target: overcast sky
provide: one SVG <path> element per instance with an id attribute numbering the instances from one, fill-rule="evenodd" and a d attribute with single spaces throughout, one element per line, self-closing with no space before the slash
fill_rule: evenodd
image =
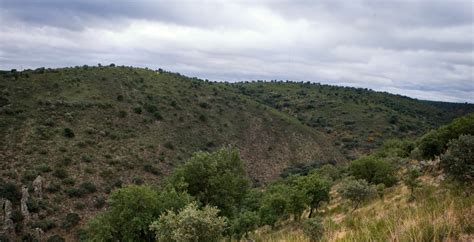
<path id="1" fill-rule="evenodd" d="M 0 69 L 73 66 L 86 64 L 91 65 L 111 63 L 163 69 L 205 79 L 233 81 L 264 79 L 300 80 L 348 86 L 365 87 L 409 96 L 421 99 L 464 102 L 474 102 L 474 26 L 473 21 L 474 1 L 452 0 L 359 1 L 355 0 L 333 1 L 278 1 L 210 1 L 80 0 L 0 0 Z"/>

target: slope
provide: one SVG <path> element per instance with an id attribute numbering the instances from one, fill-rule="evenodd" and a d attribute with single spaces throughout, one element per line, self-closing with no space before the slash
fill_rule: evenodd
<path id="1" fill-rule="evenodd" d="M 474 112 L 474 104 L 468 104 L 422 101 L 406 97 L 382 92 L 376 92 L 368 89 L 322 85 L 317 83 L 289 82 L 281 82 L 273 81 L 269 82 L 254 82 L 238 83 L 233 85 L 242 93 L 262 103 L 275 108 L 296 118 L 306 125 L 327 133 L 335 139 L 334 144 L 338 147 L 350 158 L 354 158 L 371 151 L 382 143 L 387 138 L 396 138 L 414 137 L 448 122 L 454 118 L 470 112 Z"/>

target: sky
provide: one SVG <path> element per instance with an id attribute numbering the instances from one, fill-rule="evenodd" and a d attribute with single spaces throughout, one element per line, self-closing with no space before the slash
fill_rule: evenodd
<path id="1" fill-rule="evenodd" d="M 474 103 L 474 0 L 372 0 L 333 0 L 329 1 L 303 0 L 194 1 L 108 0 L 0 0 L 0 69 L 24 69 L 42 67 L 58 67 L 105 64 L 129 65 L 156 69 L 161 68 L 189 76 L 218 81 L 279 80 L 309 81 L 335 85 L 362 87 L 404 95 L 419 99 Z"/>

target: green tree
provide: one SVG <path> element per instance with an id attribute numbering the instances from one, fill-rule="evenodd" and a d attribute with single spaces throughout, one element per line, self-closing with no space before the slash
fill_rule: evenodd
<path id="1" fill-rule="evenodd" d="M 243 198 L 249 188 L 250 182 L 246 175 L 244 168 L 244 163 L 240 158 L 237 149 L 223 148 L 212 153 L 204 152 L 197 152 L 182 166 L 177 168 L 171 178 L 171 183 L 179 189 L 186 189 L 188 193 L 204 204 L 210 204 L 216 206 L 220 209 L 222 216 L 232 217 L 236 210 L 240 205 Z"/>
<path id="2" fill-rule="evenodd" d="M 349 171 L 355 178 L 360 179 L 364 179 L 368 182 L 372 184 L 377 184 L 382 183 L 389 187 L 396 183 L 396 178 L 394 175 L 394 169 L 391 164 L 386 161 L 382 159 L 377 158 L 373 156 L 366 156 L 353 161 L 349 164 Z"/>
<path id="3" fill-rule="evenodd" d="M 169 211 L 161 215 L 158 220 L 154 222 L 149 226 L 150 230 L 154 232 L 157 241 L 198 242 L 204 242 L 219 241 L 227 225 L 227 218 L 218 216 L 219 210 L 215 207 L 208 206 L 208 205 L 201 209 L 199 209 L 196 203 L 192 202 L 177 213 L 173 211 Z"/>
<path id="4" fill-rule="evenodd" d="M 281 184 L 276 184 L 267 188 L 267 189 L 262 200 L 262 204 L 259 211 L 261 223 L 265 225 L 269 225 L 273 228 L 275 228 L 275 224 L 279 220 L 283 218 L 287 218 L 289 214 L 289 199 L 287 195 L 284 191 L 287 190 L 285 186 Z"/>
<path id="5" fill-rule="evenodd" d="M 338 188 L 338 192 L 342 198 L 350 200 L 353 203 L 354 207 L 353 211 L 355 211 L 362 202 L 370 198 L 374 193 L 373 187 L 369 185 L 367 181 L 363 179 L 357 179 L 349 178 L 342 182 Z"/>
<path id="6" fill-rule="evenodd" d="M 246 237 L 244 238 L 248 238 L 248 232 L 254 230 L 258 227 L 260 220 L 259 214 L 257 212 L 253 211 L 243 211 L 233 219 L 231 225 L 231 232 L 236 238 L 240 240 L 244 235 Z"/>
<path id="7" fill-rule="evenodd" d="M 298 185 L 299 189 L 303 192 L 306 203 L 310 209 L 309 218 L 311 218 L 313 213 L 315 209 L 318 209 L 322 202 L 328 202 L 330 199 L 330 193 L 331 183 L 325 179 L 320 177 L 317 173 L 312 173 L 308 175 L 300 177 L 298 180 Z"/>
<path id="8" fill-rule="evenodd" d="M 471 183 L 474 179 L 474 135 L 461 135 L 458 139 L 450 141 L 448 145 L 448 149 L 446 153 L 441 156 L 440 163 L 441 166 L 446 173 L 455 179 L 462 182 Z"/>
<path id="9" fill-rule="evenodd" d="M 116 190 L 111 194 L 108 202 L 110 206 L 108 210 L 98 215 L 88 223 L 87 228 L 88 238 L 93 241 L 153 241 L 155 235 L 149 231 L 149 225 L 158 218 L 161 213 L 167 210 L 176 210 L 182 207 L 191 201 L 191 197 L 185 193 L 180 193 L 169 189 L 161 193 L 158 190 L 148 186 L 140 186 L 133 185 Z"/>

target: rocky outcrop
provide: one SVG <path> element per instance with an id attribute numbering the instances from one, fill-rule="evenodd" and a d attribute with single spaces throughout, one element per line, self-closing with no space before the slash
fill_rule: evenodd
<path id="1" fill-rule="evenodd" d="M 12 212 L 13 214 L 12 203 L 8 200 L 4 200 L 3 207 L 4 214 L 3 227 L 3 232 L 4 232 L 8 235 L 13 235 L 15 231 L 15 228 L 14 223 L 12 219 Z"/>
<path id="2" fill-rule="evenodd" d="M 32 184 L 34 192 L 34 196 L 41 199 L 43 195 L 43 179 L 40 175 L 38 176 L 37 176 L 35 180 L 34 180 Z"/>
<path id="3" fill-rule="evenodd" d="M 27 203 L 27 202 L 29 198 L 28 188 L 25 186 L 23 186 L 22 189 L 22 197 L 20 203 L 20 208 L 21 214 L 22 214 L 25 221 L 26 222 L 30 220 L 30 214 L 28 210 Z"/>

